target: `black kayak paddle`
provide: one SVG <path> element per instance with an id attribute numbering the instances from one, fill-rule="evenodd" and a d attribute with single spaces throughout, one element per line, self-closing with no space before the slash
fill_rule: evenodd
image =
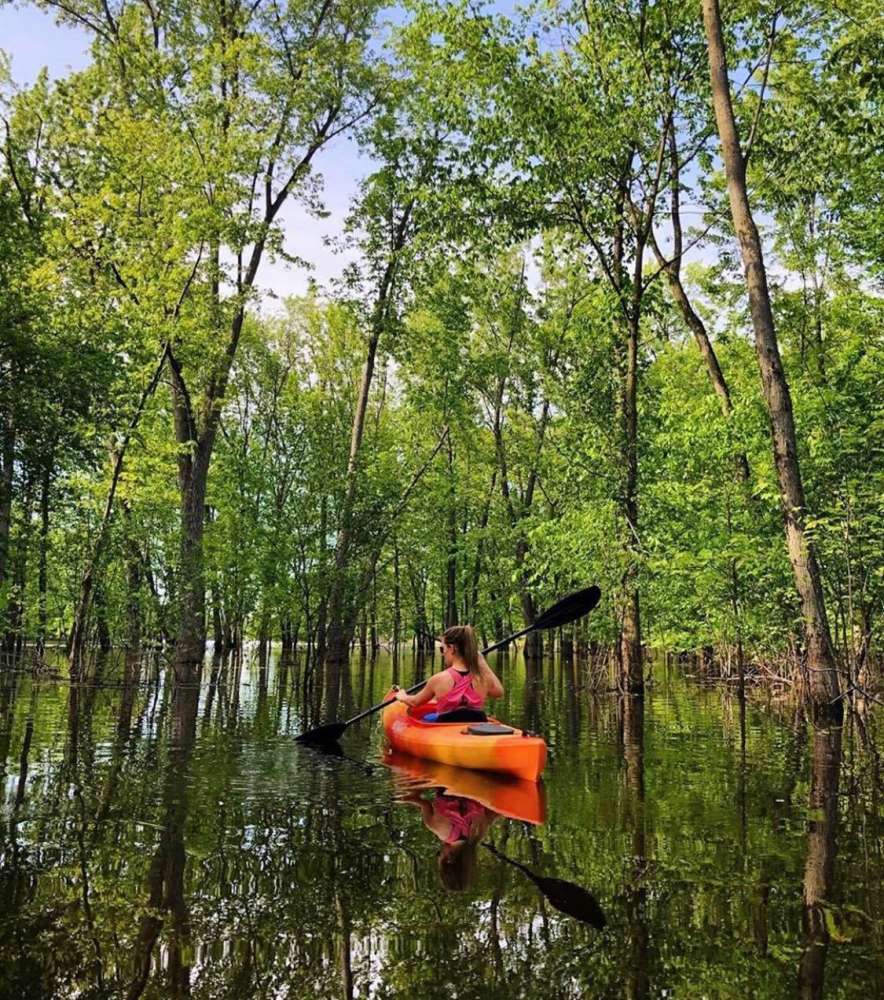
<path id="1" fill-rule="evenodd" d="M 600 588 L 594 585 L 568 595 L 537 618 L 533 624 L 482 650 L 482 654 L 486 655 L 531 632 L 563 626 L 576 620 L 593 610 L 599 602 L 601 595 Z M 320 744 L 337 742 L 349 726 L 393 703 L 396 699 L 390 699 L 364 710 L 346 721 L 323 724 L 295 738 L 301 743 Z M 425 685 L 425 680 L 407 689 L 406 694 L 415 693 Z"/>
<path id="2" fill-rule="evenodd" d="M 506 856 L 491 844 L 481 844 L 498 858 L 518 869 L 532 881 L 556 910 L 598 929 L 604 928 L 607 922 L 605 915 L 595 897 L 586 889 L 576 884 L 561 879 L 537 875 L 524 865 Z"/>

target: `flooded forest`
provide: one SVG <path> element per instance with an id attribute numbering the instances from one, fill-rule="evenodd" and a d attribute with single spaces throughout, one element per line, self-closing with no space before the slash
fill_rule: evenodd
<path id="1" fill-rule="evenodd" d="M 297 998 L 870 997 L 884 995 L 884 649 L 884 216 L 884 21 L 878 4 L 699 0 L 308 2 L 41 0 L 0 10 L 0 998 Z M 484 721 L 451 737 L 546 741 L 540 781 L 405 753 L 369 709 L 453 666 L 449 628 L 470 623 L 504 689 Z M 565 621 L 548 610 L 593 584 L 602 597 Z M 296 738 L 329 722 L 349 723 L 339 743 L 307 745 Z M 25 78 L 16 69 L 32 43 L 49 65 Z M 437 742 L 443 729 L 403 709 L 403 720 Z M 81 53 L 73 68 L 54 50 L 62 42 Z"/>

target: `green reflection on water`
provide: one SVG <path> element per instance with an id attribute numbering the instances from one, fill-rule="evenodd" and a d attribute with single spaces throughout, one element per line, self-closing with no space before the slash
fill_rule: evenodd
<path id="1" fill-rule="evenodd" d="M 580 692 L 581 668 L 547 661 L 527 678 L 522 660 L 498 661 L 508 691 L 498 715 L 547 734 L 553 749 L 545 777 L 545 823 L 487 815 L 477 836 L 540 876 L 567 880 L 592 891 L 608 920 L 602 932 L 558 912 L 532 881 L 489 851 L 474 851 L 466 887 L 445 889 L 439 861 L 444 839 L 426 823 L 431 780 L 403 789 L 402 776 L 384 765 L 377 720 L 354 727 L 345 739 L 346 758 L 325 757 L 292 742 L 308 722 L 302 713 L 302 668 L 272 659 L 266 672 L 248 660 L 215 689 L 203 687 L 198 705 L 156 686 L 81 688 L 11 676 L 0 679 L 0 996 L 386 997 L 752 997 L 884 995 L 882 815 L 879 760 L 866 744 L 875 731 L 816 732 L 791 712 L 750 703 L 744 714 L 735 698 L 656 669 L 657 679 L 644 704 Z M 392 677 L 389 658 L 354 662 L 342 683 L 341 705 L 347 711 L 379 701 Z M 424 667 L 405 661 L 399 676 L 419 677 Z"/>

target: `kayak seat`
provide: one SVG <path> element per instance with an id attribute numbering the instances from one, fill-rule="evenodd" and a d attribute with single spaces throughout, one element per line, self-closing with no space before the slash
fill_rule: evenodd
<path id="1" fill-rule="evenodd" d="M 468 726 L 465 732 L 471 735 L 477 735 L 481 736 L 488 735 L 508 735 L 516 732 L 513 728 L 493 722 L 483 722 Z"/>
<path id="2" fill-rule="evenodd" d="M 482 710 L 471 708 L 457 708 L 437 715 L 435 722 L 446 723 L 470 722 L 477 723 L 484 723 L 487 718 L 486 713 Z"/>

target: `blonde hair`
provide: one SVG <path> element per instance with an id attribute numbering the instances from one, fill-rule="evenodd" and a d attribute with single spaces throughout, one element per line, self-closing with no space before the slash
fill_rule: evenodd
<path id="1" fill-rule="evenodd" d="M 453 646 L 471 673 L 477 676 L 481 675 L 477 637 L 475 631 L 471 625 L 463 625 L 461 626 L 452 626 L 445 630 L 442 637 L 446 645 Z"/>

